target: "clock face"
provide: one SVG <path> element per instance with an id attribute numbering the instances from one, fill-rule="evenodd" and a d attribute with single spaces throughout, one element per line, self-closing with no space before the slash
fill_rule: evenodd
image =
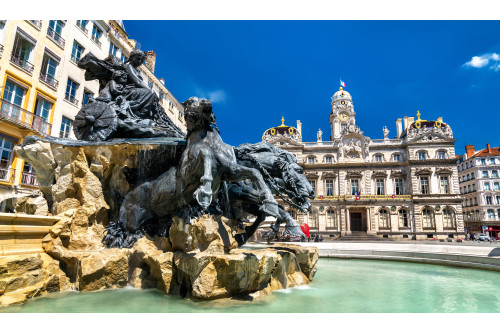
<path id="1" fill-rule="evenodd" d="M 339 114 L 339 119 L 344 122 L 348 120 L 349 119 L 349 115 L 346 113 L 344 112 Z"/>

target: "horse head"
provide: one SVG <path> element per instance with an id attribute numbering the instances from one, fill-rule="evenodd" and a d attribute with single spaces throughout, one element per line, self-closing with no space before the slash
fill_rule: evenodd
<path id="1" fill-rule="evenodd" d="M 186 123 L 188 134 L 193 131 L 203 129 L 210 130 L 214 127 L 218 131 L 215 120 L 216 118 L 212 111 L 212 102 L 209 100 L 204 98 L 200 99 L 197 97 L 192 97 L 182 103 L 185 109 L 184 117 L 186 121 Z"/>

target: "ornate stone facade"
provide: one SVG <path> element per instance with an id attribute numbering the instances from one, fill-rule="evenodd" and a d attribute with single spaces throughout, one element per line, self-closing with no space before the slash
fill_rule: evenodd
<path id="1" fill-rule="evenodd" d="M 412 117 L 405 117 L 396 121 L 397 136 L 390 140 L 388 127 L 383 128 L 383 139 L 372 139 L 366 136 L 356 124 L 356 115 L 351 95 L 341 88 L 332 97 L 332 111 L 330 115 L 331 131 L 330 141 L 323 141 L 319 133 L 317 142 L 302 142 L 302 124 L 297 120 L 297 128 L 286 126 L 283 121 L 281 126 L 266 130 L 263 139 L 294 154 L 316 191 L 316 197 L 311 203 L 313 208 L 311 213 L 305 214 L 290 211 L 299 223 L 308 223 L 312 233 L 318 233 L 328 237 L 334 237 L 365 233 L 391 239 L 412 239 L 417 240 L 432 239 L 463 238 L 464 228 L 461 200 L 459 193 L 453 134 L 451 128 L 440 118 L 430 121 Z"/>

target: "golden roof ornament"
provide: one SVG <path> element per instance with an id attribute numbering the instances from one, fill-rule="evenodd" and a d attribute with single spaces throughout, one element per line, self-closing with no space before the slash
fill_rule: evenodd
<path id="1" fill-rule="evenodd" d="M 282 115 L 282 120 L 281 118 L 282 124 L 278 127 L 285 127 L 286 125 L 284 123 L 284 118 Z"/>

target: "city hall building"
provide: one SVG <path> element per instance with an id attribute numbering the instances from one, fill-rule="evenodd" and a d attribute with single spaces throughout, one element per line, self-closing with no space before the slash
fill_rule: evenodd
<path id="1" fill-rule="evenodd" d="M 434 239 L 463 238 L 464 226 L 456 165 L 453 133 L 449 125 L 440 118 L 432 121 L 413 117 L 405 117 L 396 120 L 397 136 L 393 139 L 388 138 L 389 130 L 384 126 L 382 139 L 372 139 L 364 135 L 362 130 L 356 124 L 356 115 L 351 95 L 341 88 L 331 98 L 332 110 L 330 114 L 331 136 L 329 141 L 324 141 L 322 131 L 318 130 L 316 142 L 302 142 L 302 123 L 297 120 L 297 127 L 286 126 L 282 118 L 282 124 L 265 131 L 262 139 L 294 154 L 308 179 L 315 189 L 316 197 L 311 201 L 312 211 L 306 215 L 286 208 L 299 223 L 307 223 L 312 233 L 332 238 L 369 235 L 392 239 L 411 239 L 415 240 Z"/>

